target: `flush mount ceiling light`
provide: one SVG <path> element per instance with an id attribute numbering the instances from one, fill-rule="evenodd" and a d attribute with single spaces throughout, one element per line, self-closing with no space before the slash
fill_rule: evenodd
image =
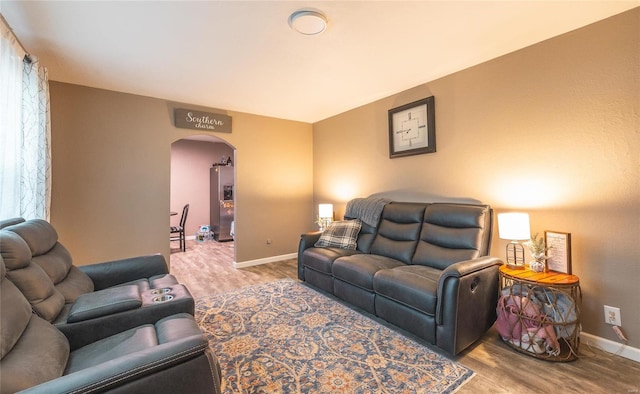
<path id="1" fill-rule="evenodd" d="M 316 35 L 322 33 L 327 28 L 327 18 L 320 12 L 307 9 L 303 9 L 292 13 L 288 20 L 288 22 L 291 28 L 301 34 L 306 35 Z"/>

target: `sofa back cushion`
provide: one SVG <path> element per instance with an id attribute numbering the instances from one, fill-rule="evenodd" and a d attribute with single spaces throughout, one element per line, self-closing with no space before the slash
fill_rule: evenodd
<path id="1" fill-rule="evenodd" d="M 12 226 L 16 224 L 21 223 L 25 221 L 25 219 L 20 217 L 15 217 L 17 218 L 12 218 L 0 220 L 0 229 L 7 227 Z"/>
<path id="2" fill-rule="evenodd" d="M 55 229 L 49 222 L 39 219 L 34 219 L 5 228 L 4 231 L 10 231 L 19 235 L 27 244 L 31 252 L 31 260 L 45 271 L 58 291 L 63 295 L 66 303 L 71 303 L 81 295 L 94 290 L 94 285 L 91 279 L 72 264 L 72 257 L 66 248 L 58 242 L 58 235 Z"/>
<path id="3" fill-rule="evenodd" d="M 0 375 L 2 379 L 1 392 L 13 393 L 59 377 L 63 374 L 69 355 L 69 344 L 65 336 L 52 325 L 32 313 L 31 306 L 19 289 L 5 275 L 5 265 L 2 256 L 0 256 L 0 320 Z"/>
<path id="4" fill-rule="evenodd" d="M 375 240 L 376 232 L 377 228 L 363 222 L 362 221 L 360 231 L 358 235 L 357 242 L 357 246 L 356 250 L 357 250 L 363 253 L 370 253 L 371 248 L 374 238 Z"/>
<path id="5" fill-rule="evenodd" d="M 2 311 L 0 323 L 0 360 L 4 358 L 11 350 L 18 341 L 22 333 L 26 327 L 32 315 L 31 305 L 27 302 L 21 294 L 9 280 L 5 277 L 6 271 L 4 260 L 0 254 L 0 307 Z"/>
<path id="6" fill-rule="evenodd" d="M 489 205 L 476 205 L 435 203 L 427 206 L 424 215 L 424 221 L 416 250 L 411 263 L 444 269 L 453 263 L 488 255 L 490 246 L 492 226 L 492 213 Z"/>
<path id="7" fill-rule="evenodd" d="M 369 253 L 384 256 L 398 260 L 406 264 L 410 264 L 419 239 L 422 224 L 426 205 L 417 203 L 399 203 L 394 202 L 386 204 L 382 213 L 378 228 Z"/>
<path id="8" fill-rule="evenodd" d="M 32 258 L 31 251 L 27 243 L 17 234 L 13 232 L 4 230 L 0 230 L 0 252 L 7 270 L 6 277 L 15 284 L 32 306 L 35 312 L 40 316 L 49 321 L 53 321 L 58 315 L 64 306 L 65 302 L 63 295 L 55 289 L 53 282 L 40 266 L 32 262 Z"/>

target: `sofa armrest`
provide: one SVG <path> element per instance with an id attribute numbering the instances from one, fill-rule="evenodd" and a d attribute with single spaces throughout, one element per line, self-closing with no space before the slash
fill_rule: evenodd
<path id="1" fill-rule="evenodd" d="M 159 253 L 154 255 L 141 256 L 130 258 L 81 266 L 77 267 L 90 277 L 94 283 L 95 290 L 99 290 L 129 282 L 158 275 L 168 274 L 169 270 L 164 257 Z"/>
<path id="2" fill-rule="evenodd" d="M 479 258 L 458 262 L 451 265 L 444 270 L 443 271 L 440 283 L 442 286 L 442 279 L 449 277 L 460 277 L 494 266 L 499 266 L 504 263 L 499 258 L 490 256 L 485 256 Z"/>
<path id="3" fill-rule="evenodd" d="M 298 277 L 300 280 L 304 280 L 304 276 L 302 263 L 302 259 L 304 251 L 309 248 L 313 247 L 316 242 L 320 239 L 322 232 L 317 231 L 315 232 L 310 232 L 302 234 L 300 239 L 298 253 Z"/>
<path id="4" fill-rule="evenodd" d="M 436 311 L 437 337 L 437 345 L 455 355 L 483 335 L 495 321 L 499 282 L 498 267 L 503 263 L 499 258 L 488 256 L 456 263 L 444 269 L 440 278 L 438 288 L 438 302 Z"/>
<path id="5" fill-rule="evenodd" d="M 315 243 L 319 240 L 322 233 L 321 231 L 317 231 L 313 232 L 310 232 L 302 234 L 301 233 L 301 238 L 299 246 L 299 253 L 303 252 L 304 250 L 314 246 Z"/>

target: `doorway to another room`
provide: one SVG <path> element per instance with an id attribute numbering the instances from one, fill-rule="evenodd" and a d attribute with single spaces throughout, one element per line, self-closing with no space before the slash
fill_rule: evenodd
<path id="1" fill-rule="evenodd" d="M 179 226 L 184 206 L 188 203 L 189 207 L 184 228 L 186 239 L 186 251 L 182 252 L 179 241 L 170 241 L 170 262 L 172 269 L 179 269 L 181 259 L 193 257 L 203 261 L 197 264 L 232 265 L 235 258 L 234 236 L 235 222 L 235 148 L 220 138 L 213 136 L 197 135 L 175 141 L 171 146 L 170 205 L 170 226 Z M 216 256 L 209 261 L 206 256 Z"/>

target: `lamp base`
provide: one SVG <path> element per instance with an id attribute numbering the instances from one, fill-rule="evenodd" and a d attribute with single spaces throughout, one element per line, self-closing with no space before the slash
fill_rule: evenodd
<path id="1" fill-rule="evenodd" d="M 525 269 L 524 250 L 523 246 L 519 243 L 515 241 L 512 241 L 506 245 L 506 253 L 507 259 L 506 263 L 509 268 L 514 269 Z"/>

